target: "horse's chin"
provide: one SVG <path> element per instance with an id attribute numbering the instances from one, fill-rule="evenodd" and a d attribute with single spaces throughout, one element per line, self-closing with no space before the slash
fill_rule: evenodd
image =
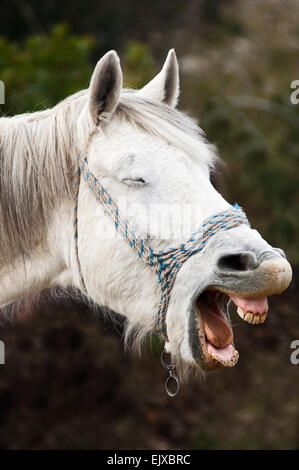
<path id="1" fill-rule="evenodd" d="M 189 326 L 189 337 L 188 341 L 191 348 L 193 358 L 197 366 L 206 371 L 235 366 L 238 361 L 239 356 L 238 352 L 235 348 L 233 333 L 228 308 L 229 302 L 232 301 L 236 305 L 239 316 L 245 321 L 251 324 L 260 324 L 264 323 L 267 317 L 268 309 L 268 304 L 267 297 L 253 298 L 243 298 L 229 294 L 214 288 L 207 288 L 196 298 L 190 311 Z"/>

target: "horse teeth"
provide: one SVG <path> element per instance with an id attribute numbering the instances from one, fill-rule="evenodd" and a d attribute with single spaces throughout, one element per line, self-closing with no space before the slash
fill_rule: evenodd
<path id="1" fill-rule="evenodd" d="M 263 324 L 265 321 L 267 317 L 268 313 L 269 312 L 264 312 L 262 315 L 258 314 L 256 314 L 254 319 L 253 324 Z"/>
<path id="2" fill-rule="evenodd" d="M 254 325 L 263 324 L 265 321 L 268 315 L 268 312 L 264 312 L 262 315 L 258 314 L 253 314 L 252 312 L 248 312 L 244 313 L 243 309 L 241 307 L 237 307 L 237 312 L 242 319 L 247 322 Z"/>
<path id="3" fill-rule="evenodd" d="M 252 324 L 254 319 L 254 315 L 250 312 L 247 312 L 244 318 L 245 321 Z"/>
<path id="4" fill-rule="evenodd" d="M 237 310 L 237 312 L 242 319 L 244 319 L 244 315 L 245 316 L 242 308 L 240 307 L 238 307 Z"/>
<path id="5" fill-rule="evenodd" d="M 261 316 L 260 320 L 260 324 L 264 323 L 268 315 L 268 312 L 264 312 Z"/>

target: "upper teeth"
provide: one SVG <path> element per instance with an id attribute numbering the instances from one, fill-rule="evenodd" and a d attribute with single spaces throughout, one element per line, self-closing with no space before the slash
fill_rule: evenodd
<path id="1" fill-rule="evenodd" d="M 267 317 L 268 313 L 269 312 L 265 312 L 262 314 L 256 314 L 249 312 L 244 313 L 243 309 L 240 307 L 238 307 L 237 310 L 239 316 L 247 322 L 251 324 L 260 324 L 264 323 Z"/>

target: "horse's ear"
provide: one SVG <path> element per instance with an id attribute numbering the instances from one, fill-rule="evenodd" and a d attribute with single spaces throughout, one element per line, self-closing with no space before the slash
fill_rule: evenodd
<path id="1" fill-rule="evenodd" d="M 98 124 L 102 121 L 106 121 L 110 119 L 118 104 L 123 81 L 119 58 L 115 51 L 110 51 L 103 56 L 96 66 L 91 79 L 89 90 L 89 110 L 92 118 L 95 123 Z"/>
<path id="2" fill-rule="evenodd" d="M 179 68 L 178 63 L 174 49 L 171 49 L 168 53 L 167 57 L 162 69 L 159 74 L 139 91 L 142 96 L 157 100 L 165 103 L 173 107 L 175 107 L 177 103 L 179 94 Z"/>

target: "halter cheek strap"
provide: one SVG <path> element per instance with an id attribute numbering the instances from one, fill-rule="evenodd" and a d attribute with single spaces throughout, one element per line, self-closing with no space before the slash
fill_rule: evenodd
<path id="1" fill-rule="evenodd" d="M 136 253 L 138 257 L 144 261 L 157 275 L 158 283 L 161 289 L 161 295 L 159 307 L 157 315 L 157 329 L 167 343 L 168 340 L 166 325 L 166 317 L 172 289 L 177 275 L 184 262 L 188 260 L 193 255 L 203 250 L 209 239 L 219 232 L 228 230 L 241 224 L 245 224 L 249 225 L 248 219 L 242 209 L 236 204 L 228 210 L 208 218 L 204 222 L 196 232 L 192 233 L 185 243 L 181 243 L 179 246 L 165 250 L 155 251 L 142 239 L 138 238 L 130 227 L 128 221 L 121 215 L 117 206 L 99 181 L 89 169 L 87 159 L 80 154 L 78 156 L 78 169 L 76 173 L 75 188 L 74 230 L 75 250 L 79 274 L 83 290 L 87 294 L 87 290 L 81 268 L 78 250 L 78 198 L 80 185 L 81 175 L 89 186 L 89 188 L 95 196 L 97 201 L 102 205 L 106 214 L 109 215 L 114 223 L 115 228 L 122 236 Z"/>

